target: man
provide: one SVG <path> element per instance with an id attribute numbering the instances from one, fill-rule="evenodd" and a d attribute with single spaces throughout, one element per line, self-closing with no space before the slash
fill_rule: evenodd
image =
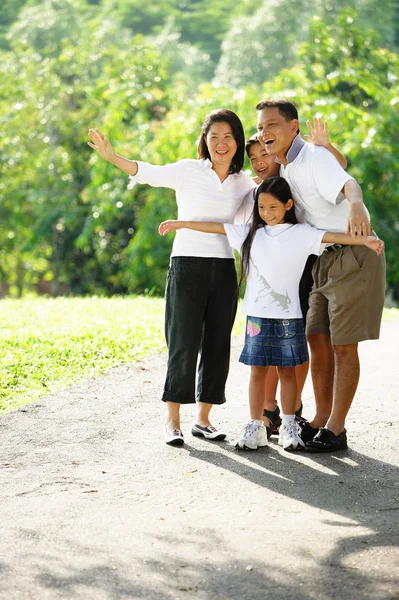
<path id="1" fill-rule="evenodd" d="M 327 452 L 347 448 L 345 421 L 358 385 L 360 370 L 358 354 L 358 342 L 369 339 L 378 339 L 384 301 L 385 283 L 385 260 L 363 246 L 328 246 L 313 268 L 314 285 L 310 296 L 306 330 L 311 351 L 311 370 L 316 403 L 316 414 L 312 421 L 299 420 L 307 450 L 315 452 Z M 306 143 L 300 136 L 297 108 L 290 102 L 283 99 L 258 102 L 258 134 L 269 154 L 274 154 L 280 165 L 280 175 L 289 182 L 293 195 L 298 219 L 321 229 L 350 233 L 354 236 L 366 236 L 371 234 L 369 214 L 364 204 L 360 186 L 338 163 L 330 153 L 323 148 Z"/>

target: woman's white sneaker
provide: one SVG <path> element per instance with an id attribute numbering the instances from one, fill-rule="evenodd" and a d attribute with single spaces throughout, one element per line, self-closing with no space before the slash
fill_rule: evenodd
<path id="1" fill-rule="evenodd" d="M 167 425 L 165 425 L 164 428 L 164 436 L 166 444 L 174 446 L 182 446 L 184 443 L 184 437 L 182 431 L 178 429 L 169 429 Z"/>
<path id="2" fill-rule="evenodd" d="M 299 434 L 300 432 L 298 424 L 295 420 L 288 422 L 283 421 L 279 429 L 279 436 L 278 443 L 282 446 L 284 450 L 299 450 L 305 446 Z"/>
<path id="3" fill-rule="evenodd" d="M 254 450 L 268 445 L 267 432 L 262 420 L 252 419 L 248 424 L 244 426 L 241 432 L 241 436 L 237 442 L 236 441 L 235 447 L 239 449 L 245 449 Z"/>
<path id="4" fill-rule="evenodd" d="M 196 437 L 202 437 L 211 440 L 217 441 L 221 441 L 226 438 L 226 434 L 218 430 L 214 427 L 212 425 L 205 427 L 195 424 L 192 427 L 192 435 Z"/>

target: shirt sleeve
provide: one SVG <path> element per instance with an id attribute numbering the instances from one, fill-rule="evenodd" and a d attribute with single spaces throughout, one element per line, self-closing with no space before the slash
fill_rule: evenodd
<path id="1" fill-rule="evenodd" d="M 309 254 L 321 255 L 329 244 L 322 243 L 322 238 L 327 231 L 318 229 L 308 224 L 303 224 L 302 226 L 307 240 L 309 241 L 309 249 L 308 247 Z"/>
<path id="2" fill-rule="evenodd" d="M 242 203 L 238 209 L 234 219 L 234 224 L 240 224 L 238 225 L 250 223 L 252 219 L 253 210 L 254 206 L 254 199 L 256 188 L 254 188 L 245 196 Z"/>
<path id="3" fill-rule="evenodd" d="M 229 244 L 233 249 L 240 250 L 250 230 L 251 225 L 247 224 L 242 225 L 230 224 L 224 224 L 225 231 Z"/>
<path id="4" fill-rule="evenodd" d="M 340 165 L 333 155 L 327 150 L 318 146 L 313 153 L 312 173 L 317 189 L 321 196 L 331 204 L 339 204 L 346 197 L 340 192 L 347 182 L 354 179 Z"/>
<path id="5" fill-rule="evenodd" d="M 186 159 L 178 162 L 160 166 L 154 165 L 140 161 L 137 161 L 138 171 L 135 176 L 130 176 L 130 180 L 133 185 L 137 183 L 143 184 L 147 184 L 153 187 L 161 187 L 170 188 L 174 190 L 178 189 L 182 182 L 186 173 L 188 165 Z"/>

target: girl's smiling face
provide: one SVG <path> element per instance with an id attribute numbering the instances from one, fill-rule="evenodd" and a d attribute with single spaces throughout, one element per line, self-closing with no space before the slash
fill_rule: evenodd
<path id="1" fill-rule="evenodd" d="M 268 226 L 273 226 L 285 223 L 285 216 L 287 211 L 293 207 L 293 200 L 289 199 L 287 203 L 284 203 L 279 200 L 273 195 L 269 193 L 260 193 L 258 200 L 258 207 L 259 215 Z"/>

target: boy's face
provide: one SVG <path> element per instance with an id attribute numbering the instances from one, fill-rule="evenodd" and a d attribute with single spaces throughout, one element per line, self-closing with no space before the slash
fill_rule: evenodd
<path id="1" fill-rule="evenodd" d="M 293 141 L 297 134 L 299 127 L 298 120 L 294 119 L 287 121 L 283 115 L 281 115 L 277 107 L 269 107 L 261 110 L 258 114 L 258 137 L 262 139 L 262 144 L 264 144 L 268 154 L 272 154 L 283 160 Z"/>
<path id="2" fill-rule="evenodd" d="M 277 176 L 279 175 L 279 169 L 280 165 L 276 163 L 274 155 L 269 155 L 259 142 L 255 142 L 250 147 L 248 155 L 254 172 L 260 179 L 264 180 L 270 177 Z"/>

